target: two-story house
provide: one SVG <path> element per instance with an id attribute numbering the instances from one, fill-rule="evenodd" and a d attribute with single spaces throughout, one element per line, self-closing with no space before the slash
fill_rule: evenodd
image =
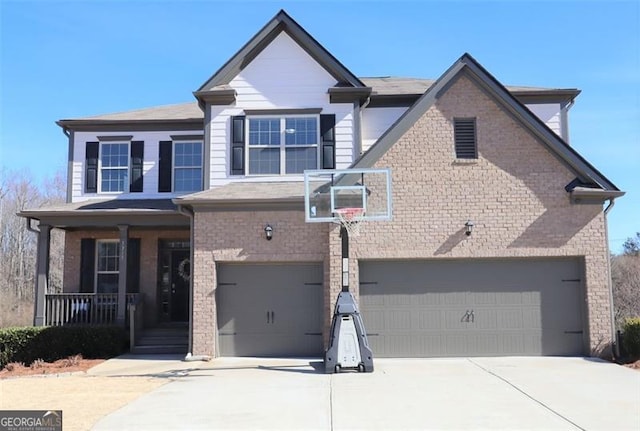
<path id="1" fill-rule="evenodd" d="M 366 224 L 351 245 L 351 288 L 359 303 L 372 348 L 376 356 L 591 355 L 605 350 L 612 340 L 612 312 L 605 210 L 623 193 L 568 144 L 568 112 L 579 90 L 504 86 L 466 53 L 436 80 L 387 77 L 361 78 L 353 74 L 282 10 L 195 92 L 195 102 L 82 118 L 57 121 L 69 140 L 67 204 L 23 211 L 22 216 L 39 222 L 35 325 L 127 321 L 127 303 L 135 302 L 147 334 L 158 328 L 185 328 L 189 337 L 181 352 L 209 356 L 320 355 L 326 344 L 333 305 L 340 289 L 341 271 L 339 227 L 335 224 L 305 223 L 303 172 L 310 169 L 391 168 L 393 186 L 393 220 Z M 66 230 L 64 295 L 47 293 L 49 235 L 53 228 Z M 464 225 L 472 220 L 473 233 Z"/>

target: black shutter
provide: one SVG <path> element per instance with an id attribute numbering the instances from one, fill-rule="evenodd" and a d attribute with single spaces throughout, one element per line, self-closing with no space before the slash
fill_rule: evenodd
<path id="1" fill-rule="evenodd" d="M 85 193 L 97 193 L 98 160 L 99 146 L 99 142 L 87 142 L 86 145 L 85 170 Z"/>
<path id="2" fill-rule="evenodd" d="M 138 238 L 129 238 L 128 242 L 127 259 L 127 293 L 139 293 L 140 266 L 140 250 L 141 240 Z"/>
<path id="3" fill-rule="evenodd" d="M 160 141 L 159 146 L 159 169 L 158 188 L 158 192 L 172 192 L 172 141 Z"/>
<path id="4" fill-rule="evenodd" d="M 144 149 L 144 141 L 131 141 L 131 164 L 130 187 L 130 192 L 143 192 L 143 171 Z"/>
<path id="5" fill-rule="evenodd" d="M 85 238 L 81 239 L 80 280 L 80 293 L 94 293 L 95 267 L 95 240 L 91 238 Z"/>
<path id="6" fill-rule="evenodd" d="M 245 116 L 235 116 L 231 118 L 231 132 L 232 136 L 231 145 L 231 175 L 243 175 L 245 162 L 244 158 L 245 150 Z"/>
<path id="7" fill-rule="evenodd" d="M 334 131 L 335 125 L 335 114 L 329 115 L 320 115 L 321 152 L 322 159 L 321 164 L 322 169 L 335 169 L 335 135 Z"/>
<path id="8" fill-rule="evenodd" d="M 476 123 L 475 118 L 454 118 L 454 137 L 456 158 L 463 159 L 477 159 Z"/>

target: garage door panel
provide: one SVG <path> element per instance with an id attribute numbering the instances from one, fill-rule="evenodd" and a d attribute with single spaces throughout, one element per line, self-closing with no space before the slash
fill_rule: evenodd
<path id="1" fill-rule="evenodd" d="M 218 267 L 218 286 L 216 292 L 216 297 L 218 316 L 218 347 L 222 356 L 320 356 L 323 348 L 322 332 L 323 320 L 322 310 L 323 300 L 322 266 L 318 264 L 223 264 Z"/>
<path id="2" fill-rule="evenodd" d="M 362 313 L 366 329 L 379 335 L 371 338 L 374 354 L 381 356 L 553 355 L 578 355 L 583 353 L 583 339 L 581 335 L 567 335 L 564 331 L 580 331 L 584 325 L 582 310 L 584 299 L 581 277 L 581 265 L 578 259 L 549 259 L 392 261 L 365 261 L 360 263 L 360 293 Z"/>

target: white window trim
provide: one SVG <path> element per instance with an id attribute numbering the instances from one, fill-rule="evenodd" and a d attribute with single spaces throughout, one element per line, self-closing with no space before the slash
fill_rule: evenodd
<path id="1" fill-rule="evenodd" d="M 98 294 L 98 278 L 99 274 L 120 274 L 119 265 L 118 261 L 118 271 L 99 271 L 99 248 L 100 244 L 109 243 L 119 243 L 120 241 L 116 239 L 104 239 L 102 240 L 95 240 L 95 256 L 94 269 L 95 267 L 94 274 L 94 293 Z M 118 260 L 119 258 L 119 251 L 118 253 Z"/>
<path id="2" fill-rule="evenodd" d="M 131 160 L 131 143 L 128 141 L 101 141 L 99 146 L 97 179 L 98 185 L 97 189 L 99 194 L 116 195 L 130 192 Z M 123 191 L 102 191 L 102 174 L 103 168 L 102 163 L 103 145 L 112 145 L 114 144 L 127 144 L 127 166 L 115 168 L 111 167 L 105 168 L 111 170 L 127 170 L 128 176 L 127 175 L 128 180 Z"/>
<path id="3" fill-rule="evenodd" d="M 253 176 L 257 177 L 266 176 L 299 176 L 303 173 L 286 173 L 286 148 L 311 148 L 316 147 L 316 167 L 311 169 L 320 169 L 321 159 L 321 147 L 320 142 L 321 138 L 320 131 L 320 118 L 319 114 L 289 114 L 283 115 L 256 115 L 246 116 L 245 121 L 245 170 L 246 176 Z M 286 123 L 286 118 L 316 118 L 316 145 L 298 145 L 286 147 L 286 131 L 285 127 Z M 280 146 L 262 145 L 250 145 L 249 140 L 249 121 L 252 119 L 280 119 Z M 250 172 L 250 148 L 278 148 L 280 159 L 280 172 L 276 174 L 254 174 Z"/>
<path id="4" fill-rule="evenodd" d="M 193 193 L 204 190 L 204 146 L 204 142 L 200 140 L 187 140 L 183 141 L 181 140 L 177 141 L 173 140 L 172 143 L 172 169 L 171 173 L 172 175 L 171 182 L 172 180 L 171 188 L 172 192 L 177 193 Z M 201 152 L 201 164 L 198 166 L 195 165 L 191 166 L 186 166 L 176 167 L 176 150 L 177 144 L 196 144 L 198 143 L 200 144 Z M 200 168 L 201 172 L 200 183 L 200 189 L 192 191 L 176 191 L 175 183 L 176 179 L 176 169 L 192 169 L 195 168 Z"/>

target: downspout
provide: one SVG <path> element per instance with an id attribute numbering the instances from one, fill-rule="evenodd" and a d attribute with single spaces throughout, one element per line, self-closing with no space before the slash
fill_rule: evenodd
<path id="1" fill-rule="evenodd" d="M 562 136 L 566 143 L 570 144 L 569 131 L 569 121 L 568 119 L 569 111 L 575 103 L 575 99 L 572 99 L 565 105 L 561 108 L 561 122 L 562 120 L 561 132 Z"/>
<path id="2" fill-rule="evenodd" d="M 31 221 L 34 219 L 31 217 L 27 217 L 26 220 L 26 227 L 28 231 L 34 233 L 39 234 L 40 232 L 40 230 L 33 227 L 32 228 Z"/>
<path id="3" fill-rule="evenodd" d="M 194 248 L 195 244 L 194 225 L 194 212 L 185 206 L 178 204 L 177 207 L 178 212 L 188 217 L 190 221 L 190 271 L 191 275 L 189 283 L 189 318 L 188 341 L 188 352 L 183 361 L 206 361 L 210 360 L 210 357 L 205 355 L 197 356 L 192 356 L 193 348 L 193 320 L 194 298 L 193 291 L 194 281 Z"/>
<path id="4" fill-rule="evenodd" d="M 611 253 L 609 245 L 609 239 L 607 215 L 615 204 L 615 198 L 609 198 L 609 203 L 604 211 L 605 237 L 605 241 L 607 245 L 607 252 L 608 274 L 607 280 L 608 284 L 610 308 L 611 331 L 614 361 L 620 357 L 620 347 L 617 341 L 615 322 L 615 318 L 613 294 L 613 288 L 611 268 Z"/>
<path id="5" fill-rule="evenodd" d="M 372 98 L 368 97 L 361 106 L 357 100 L 354 104 L 354 110 L 357 116 L 357 120 L 355 124 L 354 131 L 354 144 L 356 154 L 354 160 L 357 160 L 362 154 L 363 149 L 362 140 L 362 114 L 363 110 L 367 108 Z"/>
<path id="6" fill-rule="evenodd" d="M 67 127 L 63 127 L 62 130 L 64 134 L 68 139 L 68 149 L 67 172 L 66 195 L 66 202 L 71 204 L 72 197 L 73 173 L 73 163 L 75 148 L 75 137 L 74 132 L 70 132 Z"/>

